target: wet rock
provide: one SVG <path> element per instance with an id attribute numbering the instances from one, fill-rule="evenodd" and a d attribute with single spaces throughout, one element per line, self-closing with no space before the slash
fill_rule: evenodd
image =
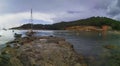
<path id="1" fill-rule="evenodd" d="M 76 63 L 75 66 L 83 66 L 79 63 Z"/>

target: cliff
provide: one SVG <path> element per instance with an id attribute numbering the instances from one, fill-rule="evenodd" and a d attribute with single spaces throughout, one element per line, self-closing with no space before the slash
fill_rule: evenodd
<path id="1" fill-rule="evenodd" d="M 67 27 L 66 30 L 70 30 L 77 31 L 102 31 L 102 28 L 101 28 L 94 26 L 73 26 L 71 27 Z"/>

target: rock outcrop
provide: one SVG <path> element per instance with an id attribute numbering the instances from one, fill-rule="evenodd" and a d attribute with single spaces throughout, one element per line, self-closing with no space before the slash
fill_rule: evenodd
<path id="1" fill-rule="evenodd" d="M 49 37 L 38 37 L 34 40 L 30 42 L 24 42 L 26 43 L 20 42 L 23 43 L 19 48 L 7 46 L 8 47 L 4 48 L 1 55 L 6 55 L 10 56 L 8 60 L 10 61 L 11 66 L 86 66 L 86 64 L 84 62 L 84 58 L 82 56 L 78 56 L 75 52 L 72 45 L 66 41 L 64 40 L 66 39 L 56 37 L 52 37 L 53 36 Z"/>
<path id="2" fill-rule="evenodd" d="M 71 27 L 67 27 L 66 30 L 79 31 L 102 31 L 102 28 L 94 26 L 73 26 Z"/>

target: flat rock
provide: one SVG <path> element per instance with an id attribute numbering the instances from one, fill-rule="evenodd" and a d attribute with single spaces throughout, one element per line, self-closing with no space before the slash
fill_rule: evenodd
<path id="1" fill-rule="evenodd" d="M 75 52 L 72 45 L 69 43 L 64 40 L 66 39 L 55 37 L 40 37 L 28 43 L 25 43 L 17 49 L 14 49 L 18 52 L 12 53 L 16 55 L 15 56 L 13 59 L 15 62 L 15 60 L 19 61 L 20 64 L 24 66 L 82 66 L 83 63 L 83 59 L 79 59 L 79 57 Z M 5 51 L 7 51 L 6 49 Z M 13 51 L 12 49 L 11 51 Z M 9 54 L 11 54 L 10 52 Z M 81 60 L 82 62 L 80 62 Z"/>

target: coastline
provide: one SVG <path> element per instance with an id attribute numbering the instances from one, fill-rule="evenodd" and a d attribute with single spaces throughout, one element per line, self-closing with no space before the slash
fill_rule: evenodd
<path id="1" fill-rule="evenodd" d="M 51 66 L 59 66 L 57 65 L 66 66 L 87 66 L 87 63 L 86 65 L 84 59 L 82 55 L 78 55 L 74 50 L 73 47 L 74 46 L 69 43 L 63 38 L 51 36 L 42 36 L 40 37 L 29 36 L 25 37 L 21 37 L 14 40 L 15 41 L 8 42 L 6 47 L 2 50 L 1 55 L 8 55 L 12 56 L 8 59 L 11 60 L 10 63 L 21 66 L 27 66 L 34 65 Z M 25 60 L 28 59 L 30 60 Z"/>

